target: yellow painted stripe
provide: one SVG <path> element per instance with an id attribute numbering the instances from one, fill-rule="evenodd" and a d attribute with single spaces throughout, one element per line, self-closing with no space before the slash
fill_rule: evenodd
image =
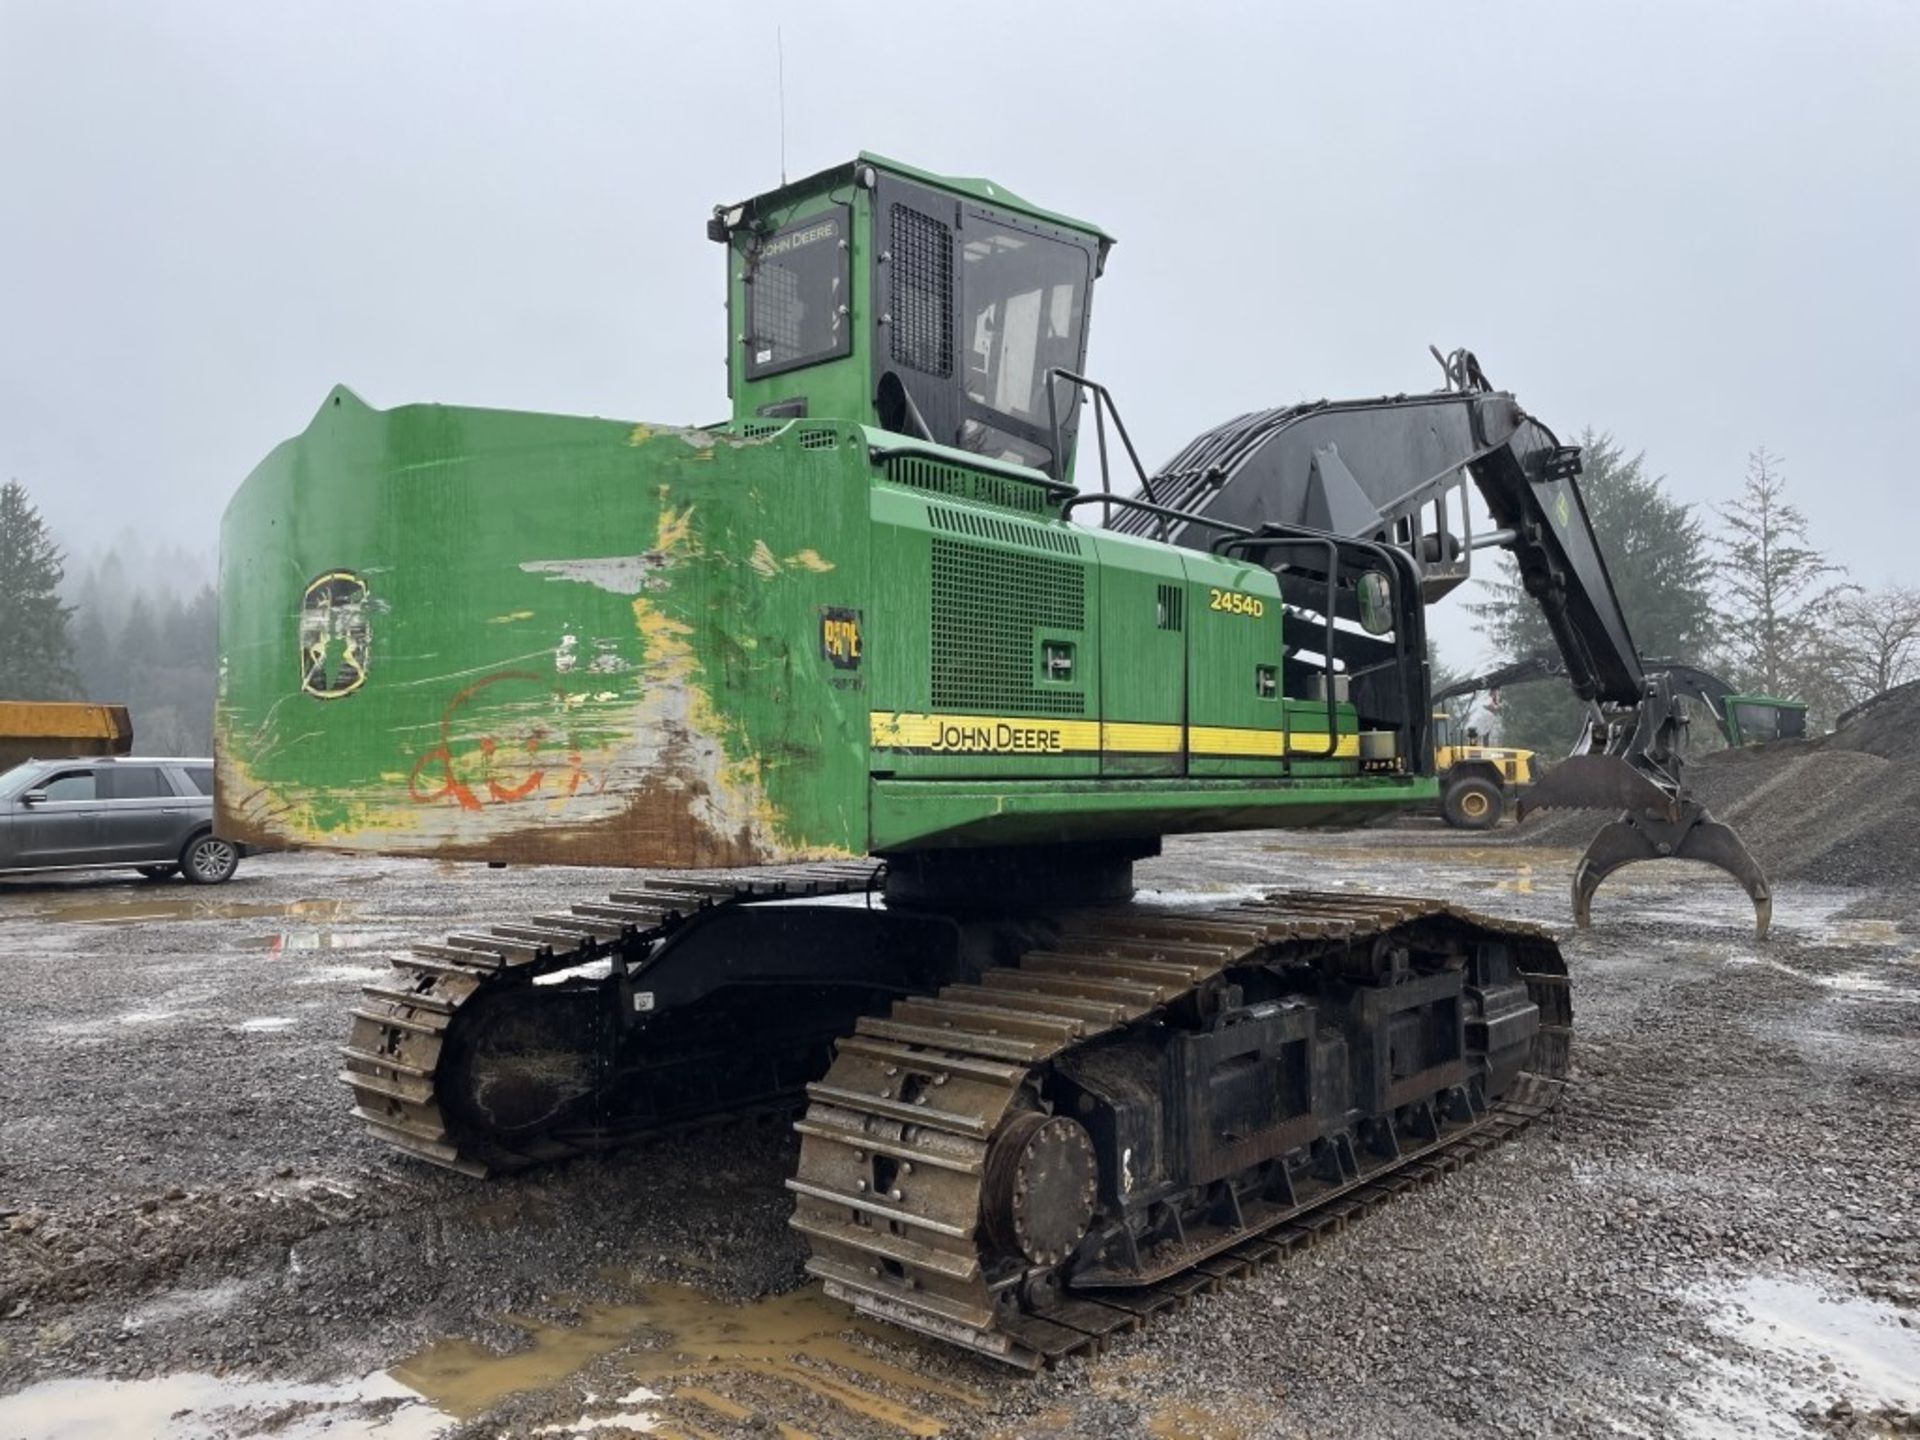
<path id="1" fill-rule="evenodd" d="M 1278 758 L 1283 754 L 1283 732 L 1233 727 L 1192 726 L 1188 729 L 1192 753 L 1207 755 L 1258 756 Z"/>
<path id="2" fill-rule="evenodd" d="M 875 711 L 870 713 L 870 739 L 874 747 L 948 754 L 1045 754 L 1109 752 L 1143 754 L 1175 754 L 1186 748 L 1196 755 L 1278 758 L 1285 754 L 1321 759 L 1326 743 L 1321 732 L 1295 732 L 1290 739 L 1277 730 L 1137 722 L 1103 722 L 1032 717 L 923 714 Z M 1342 733 L 1330 758 L 1355 758 L 1359 752 L 1358 736 Z"/>
<path id="3" fill-rule="evenodd" d="M 1180 752 L 1183 742 L 1183 729 L 1180 725 L 1130 722 L 1102 722 L 1102 750 L 1138 753 L 1171 754 Z"/>
<path id="4" fill-rule="evenodd" d="M 1359 739 L 1356 734 L 1344 733 L 1337 737 L 1332 752 L 1327 754 L 1327 741 L 1324 732 L 1296 731 L 1289 736 L 1288 755 L 1303 759 L 1330 758 L 1357 758 L 1360 752 Z"/>
<path id="5" fill-rule="evenodd" d="M 1353 758 L 1359 755 L 1358 735 L 1348 733 L 1337 736 L 1333 748 L 1329 753 L 1324 732 L 1297 731 L 1285 736 L 1278 731 L 1233 727 L 1190 727 L 1190 748 L 1194 755 L 1279 758 L 1284 754 L 1301 758 Z"/>

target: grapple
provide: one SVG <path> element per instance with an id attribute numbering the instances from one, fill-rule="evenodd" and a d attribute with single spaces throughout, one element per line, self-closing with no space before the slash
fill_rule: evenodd
<path id="1" fill-rule="evenodd" d="M 1703 861 L 1730 874 L 1745 890 L 1754 904 L 1757 938 L 1765 938 L 1771 920 L 1771 895 L 1766 876 L 1735 830 L 1717 819 L 1675 779 L 1662 772 L 1658 780 L 1619 754 L 1575 754 L 1554 767 L 1520 802 L 1521 818 L 1534 809 L 1620 809 L 1619 817 L 1602 828 L 1589 844 L 1573 874 L 1573 908 L 1577 927 L 1590 925 L 1592 897 L 1606 877 L 1626 865 L 1640 861 L 1676 859 Z"/>

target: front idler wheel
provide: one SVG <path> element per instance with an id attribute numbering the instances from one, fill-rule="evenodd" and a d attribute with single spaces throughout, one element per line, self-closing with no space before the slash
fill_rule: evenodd
<path id="1" fill-rule="evenodd" d="M 1086 1235 L 1096 1209 L 1098 1165 L 1092 1140 L 1083 1126 L 1070 1118 L 1028 1111 L 1013 1116 L 994 1139 L 987 1155 L 983 1210 L 989 1236 L 1003 1252 L 1017 1252 L 1033 1265 L 1054 1266 L 1066 1260 Z"/>
<path id="2" fill-rule="evenodd" d="M 527 984 L 500 988 L 462 1010 L 461 1023 L 447 1041 L 450 1052 L 441 1065 L 436 1095 L 461 1133 L 520 1154 L 536 1153 L 547 1135 L 588 1119 L 602 1079 L 606 999 L 596 989 Z"/>

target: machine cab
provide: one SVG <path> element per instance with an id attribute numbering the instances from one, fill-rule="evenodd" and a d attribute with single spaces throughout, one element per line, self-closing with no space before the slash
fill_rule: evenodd
<path id="1" fill-rule="evenodd" d="M 1092 285 L 1102 268 L 1111 239 L 1091 224 L 1046 212 L 987 180 L 942 178 L 864 152 L 857 160 L 736 205 L 718 207 L 708 229 L 728 250 L 729 385 L 734 425 L 743 429 L 805 417 L 850 420 L 1043 472 L 1059 480 L 1070 479 L 1078 388 L 1048 378 L 1050 371 L 1083 369 Z"/>
<path id="2" fill-rule="evenodd" d="M 1763 744 L 1778 740 L 1805 738 L 1808 707 L 1803 701 L 1764 695 L 1730 694 L 1723 701 L 1727 739 L 1732 748 Z"/>

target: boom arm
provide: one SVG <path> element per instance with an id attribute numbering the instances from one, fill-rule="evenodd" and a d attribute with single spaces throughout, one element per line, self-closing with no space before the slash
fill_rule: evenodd
<path id="1" fill-rule="evenodd" d="M 1736 734 L 1729 711 L 1728 698 L 1735 692 L 1731 683 L 1701 668 L 1675 661 L 1650 659 L 1644 661 L 1649 676 L 1665 677 L 1674 695 L 1701 700 L 1728 745 L 1736 744 Z M 1563 659 L 1554 654 L 1538 653 L 1479 675 L 1461 679 L 1433 693 L 1434 704 L 1461 696 L 1559 678 L 1566 675 Z"/>
<path id="2" fill-rule="evenodd" d="M 1469 576 L 1472 550 L 1500 544 L 1514 555 L 1524 587 L 1542 608 L 1576 694 L 1605 704 L 1637 705 L 1642 697 L 1643 670 L 1578 489 L 1579 453 L 1523 411 L 1511 394 L 1490 389 L 1470 354 L 1457 352 L 1448 374 L 1469 388 L 1360 401 L 1325 401 L 1244 415 L 1195 439 L 1146 485 L 1143 497 L 1193 516 L 1254 529 L 1278 525 L 1396 544 L 1415 553 L 1428 601 L 1438 600 Z M 1474 538 L 1464 488 L 1470 476 L 1500 529 Z M 1216 532 L 1204 525 L 1172 523 L 1165 538 L 1204 549 Z M 1144 534 L 1157 533 L 1155 517 L 1137 513 L 1117 516 L 1113 528 Z"/>
<path id="3" fill-rule="evenodd" d="M 1432 697 L 1435 704 L 1462 696 L 1565 675 L 1564 666 L 1558 657 L 1542 653 L 1534 655 L 1483 674 L 1459 680 L 1435 692 Z"/>
<path id="4" fill-rule="evenodd" d="M 1671 857 L 1704 859 L 1729 871 L 1749 891 L 1763 935 L 1771 913 L 1765 878 L 1735 833 L 1713 819 L 1689 793 L 1682 774 L 1686 693 L 1701 695 L 1720 719 L 1725 708 L 1689 681 L 1705 672 L 1647 666 L 1634 644 L 1577 482 L 1581 454 L 1523 411 L 1512 394 L 1493 389 L 1470 351 L 1442 358 L 1449 388 L 1428 394 L 1343 402 L 1323 401 L 1244 415 L 1196 438 L 1141 489 L 1159 513 L 1133 509 L 1116 515 L 1113 528 L 1207 549 L 1223 522 L 1258 534 L 1311 533 L 1397 545 L 1415 560 L 1424 598 L 1436 601 L 1469 577 L 1472 552 L 1498 544 L 1513 556 L 1524 590 L 1542 610 L 1572 688 L 1590 704 L 1588 723 L 1570 758 L 1554 769 L 1522 804 L 1526 808 L 1618 806 L 1625 812 L 1595 838 L 1575 875 L 1575 919 L 1586 924 L 1593 892 L 1610 871 L 1634 860 Z M 1475 537 L 1465 488 L 1470 478 L 1497 526 L 1491 534 Z"/>

